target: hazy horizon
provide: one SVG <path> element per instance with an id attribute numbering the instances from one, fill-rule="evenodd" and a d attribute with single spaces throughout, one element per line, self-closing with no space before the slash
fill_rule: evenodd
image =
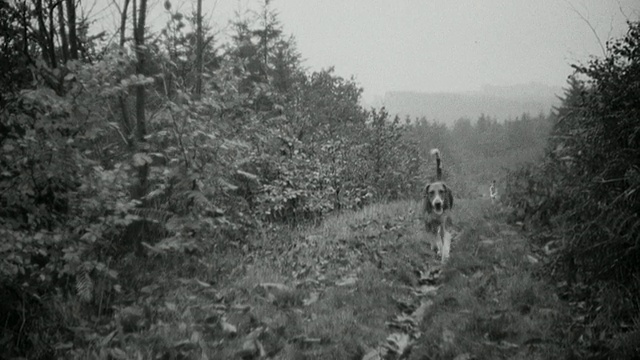
<path id="1" fill-rule="evenodd" d="M 271 0 L 270 5 L 277 13 L 286 36 L 293 35 L 307 70 L 314 71 L 334 67 L 336 74 L 346 78 L 353 77 L 364 90 L 363 101 L 370 104 L 388 92 L 405 91 L 428 93 L 453 93 L 482 91 L 483 87 L 537 84 L 562 88 L 571 72 L 570 64 L 587 62 L 591 56 L 602 56 L 602 46 L 606 40 L 622 36 L 627 28 L 625 20 L 640 18 L 640 1 L 634 0 L 551 0 L 529 1 L 497 0 L 482 2 L 471 0 L 444 1 L 386 0 Z M 217 1 L 203 3 L 206 18 L 220 35 L 229 35 L 228 23 L 238 13 L 251 17 L 251 11 L 259 10 L 264 1 L 253 0 Z M 149 24 L 160 29 L 169 19 L 163 7 L 164 0 L 151 2 Z M 196 0 L 180 2 L 173 0 L 172 9 L 187 13 L 195 9 Z M 105 30 L 117 23 L 118 18 L 103 17 Z"/>

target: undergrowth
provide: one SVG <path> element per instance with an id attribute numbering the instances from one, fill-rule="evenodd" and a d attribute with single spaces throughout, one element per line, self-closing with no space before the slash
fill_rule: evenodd
<path id="1" fill-rule="evenodd" d="M 556 294 L 556 289 L 537 273 L 540 263 L 539 255 L 533 253 L 528 241 L 517 228 L 506 225 L 504 215 L 493 209 L 487 208 L 484 216 L 473 219 L 456 243 L 451 260 L 445 268 L 443 283 L 434 298 L 435 308 L 423 327 L 424 339 L 416 350 L 416 358 L 446 359 L 456 357 L 486 359 L 507 358 L 530 359 L 552 359 L 564 357 L 567 346 L 562 330 L 568 321 L 564 306 Z"/>
<path id="2" fill-rule="evenodd" d="M 359 359 L 389 336 L 388 322 L 397 315 L 399 304 L 415 304 L 413 289 L 420 285 L 416 272 L 439 265 L 426 244 L 416 201 L 403 201 L 384 205 L 378 204 L 332 216 L 318 226 L 274 230 L 265 234 L 269 240 L 257 239 L 250 257 L 244 257 L 241 247 L 224 255 L 239 256 L 225 265 L 218 262 L 221 254 L 214 254 L 189 260 L 149 259 L 147 263 L 137 263 L 139 272 L 129 271 L 136 286 L 128 295 L 131 303 L 118 303 L 110 316 L 102 316 L 98 323 L 83 325 L 92 328 L 84 342 L 74 342 L 73 348 L 64 353 L 74 358 L 119 356 L 144 357 L 228 358 L 257 356 L 261 353 L 281 359 Z M 556 326 L 564 321 L 562 306 L 550 287 L 536 276 L 527 242 L 485 201 L 461 201 L 454 214 L 459 237 L 455 242 L 450 262 L 443 268 L 441 285 L 432 298 L 435 304 L 427 314 L 420 329 L 422 336 L 416 339 L 410 358 L 445 358 L 468 353 L 480 358 L 492 358 L 514 354 L 527 358 L 555 358 L 564 344 Z M 79 305 L 62 301 L 57 304 L 60 310 Z"/>
<path id="3" fill-rule="evenodd" d="M 634 89 L 638 89 L 640 23 L 630 21 L 625 37 L 607 42 L 607 52 L 603 58 L 593 58 L 585 65 L 574 65 L 575 75 L 569 79 L 562 106 L 557 109 L 558 119 L 553 127 L 545 156 L 538 162 L 511 172 L 507 179 L 506 201 L 513 211 L 513 220 L 523 222 L 533 234 L 532 241 L 550 255 L 551 260 L 545 270 L 560 286 L 563 298 L 570 302 L 574 319 L 569 336 L 573 339 L 572 346 L 578 357 L 607 358 L 619 358 L 640 353 L 637 340 L 640 335 L 640 248 L 637 243 L 640 236 L 640 220 L 638 213 L 640 206 L 640 168 L 639 115 L 640 104 Z"/>

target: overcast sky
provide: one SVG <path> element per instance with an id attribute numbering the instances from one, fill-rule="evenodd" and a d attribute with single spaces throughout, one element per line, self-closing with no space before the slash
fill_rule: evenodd
<path id="1" fill-rule="evenodd" d="M 400 90 L 432 92 L 467 91 L 479 90 L 482 85 L 511 85 L 535 82 L 555 86 L 564 86 L 566 78 L 571 72 L 570 64 L 579 61 L 586 61 L 590 55 L 602 55 L 601 45 L 589 26 L 594 28 L 602 43 L 609 38 L 622 36 L 626 28 L 625 19 L 638 19 L 640 15 L 640 1 L 636 0 L 272 0 L 271 6 L 277 11 L 285 33 L 294 35 L 308 70 L 317 70 L 335 65 L 336 73 L 344 77 L 354 76 L 365 91 L 364 97 L 368 102 L 388 91 Z M 261 8 L 261 0 L 204 0 L 204 6 L 209 18 L 218 27 L 225 27 L 235 12 Z M 195 0 L 181 2 L 172 0 L 173 5 L 188 13 L 195 5 Z M 155 8 L 162 10 L 162 0 L 156 0 Z"/>

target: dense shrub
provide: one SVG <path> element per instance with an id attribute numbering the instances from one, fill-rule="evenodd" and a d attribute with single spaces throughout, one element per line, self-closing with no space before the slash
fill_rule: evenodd
<path id="1" fill-rule="evenodd" d="M 579 282 L 593 284 L 591 294 L 595 302 L 613 304 L 620 291 L 632 295 L 624 305 L 607 311 L 608 321 L 592 324 L 599 330 L 608 327 L 620 331 L 620 325 L 638 321 L 637 313 L 640 308 L 640 299 L 637 295 L 640 290 L 640 248 L 637 243 L 640 238 L 640 114 L 640 22 L 630 22 L 628 32 L 623 38 L 609 42 L 607 56 L 601 59 L 595 57 L 586 65 L 575 65 L 576 74 L 570 80 L 562 105 L 558 110 L 558 119 L 553 128 L 546 154 L 541 163 L 510 173 L 508 200 L 520 213 L 521 217 L 547 223 L 553 221 L 562 231 L 562 242 L 554 263 L 562 275 Z M 609 343 L 610 347 L 617 348 L 622 344 Z M 592 316 L 599 307 L 594 304 Z"/>

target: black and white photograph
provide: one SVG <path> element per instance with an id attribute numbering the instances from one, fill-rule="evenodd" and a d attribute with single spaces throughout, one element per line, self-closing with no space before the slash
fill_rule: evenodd
<path id="1" fill-rule="evenodd" d="M 325 360 L 640 359 L 640 0 L 0 0 L 0 360 Z"/>

